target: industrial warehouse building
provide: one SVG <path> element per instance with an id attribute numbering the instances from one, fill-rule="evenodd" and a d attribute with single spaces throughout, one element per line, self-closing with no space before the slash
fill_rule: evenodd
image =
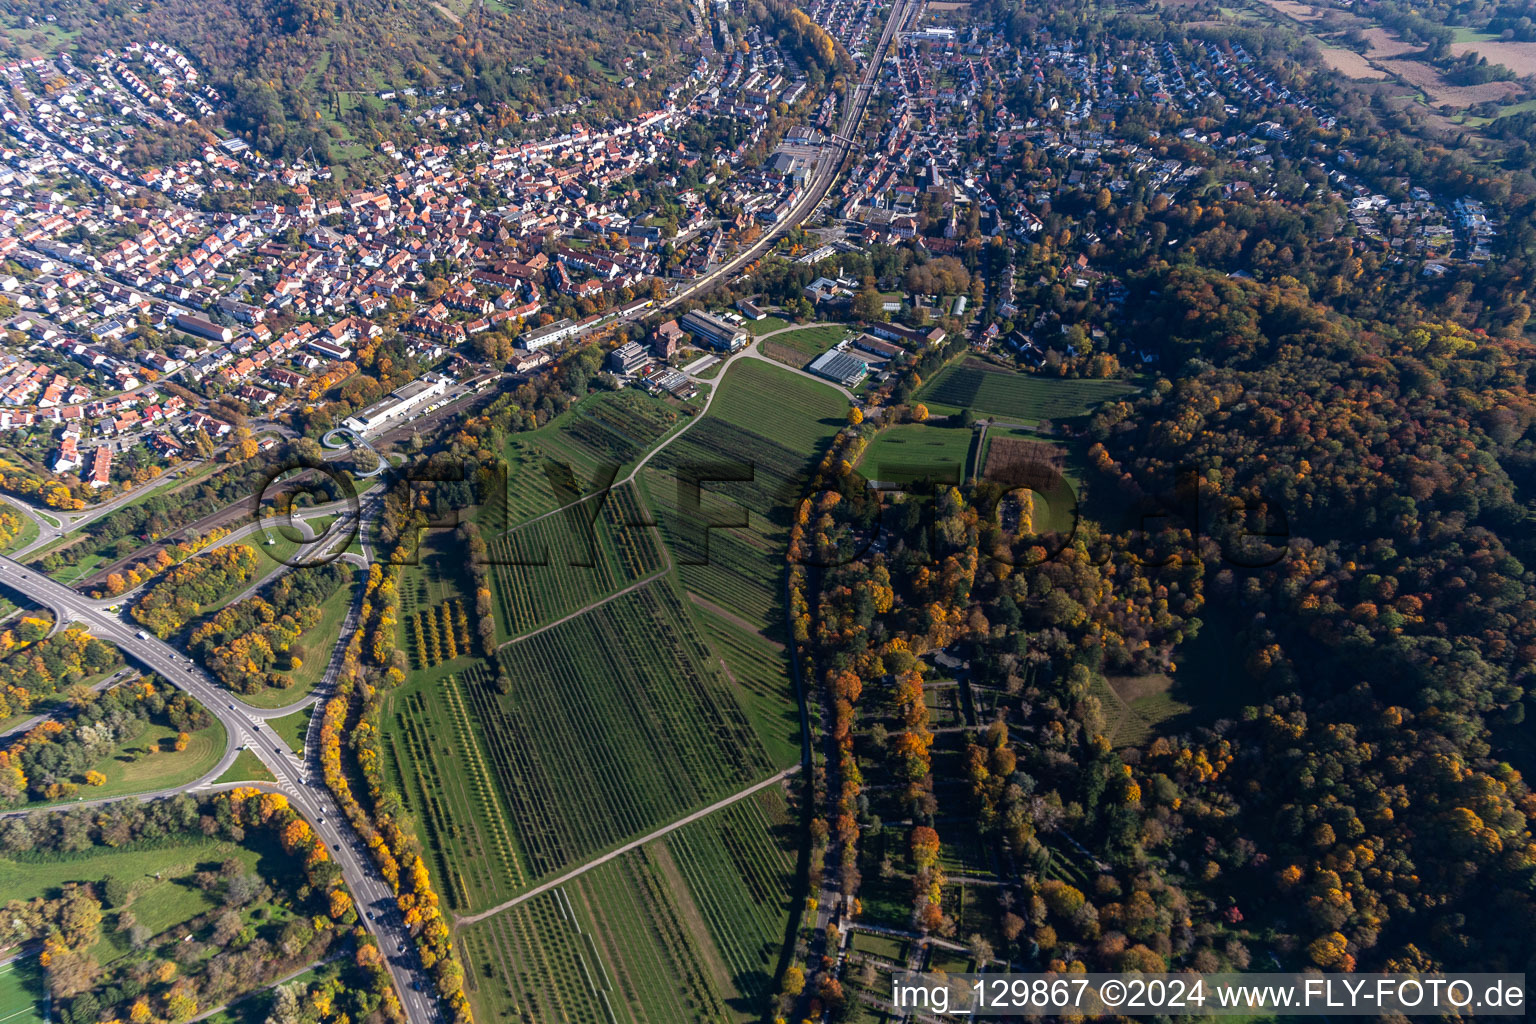
<path id="1" fill-rule="evenodd" d="M 723 352 L 735 352 L 744 347 L 748 339 L 748 333 L 738 326 L 713 315 L 700 311 L 687 313 L 679 322 L 681 327 L 703 344 Z"/>
<path id="2" fill-rule="evenodd" d="M 376 430 L 395 420 L 403 418 L 446 393 L 447 379 L 434 373 L 396 389 L 386 398 L 344 421 L 345 426 L 359 433 Z"/>
<path id="3" fill-rule="evenodd" d="M 868 372 L 868 363 L 839 349 L 833 349 L 823 354 L 809 365 L 809 371 L 849 388 L 855 387 L 864 379 Z"/>

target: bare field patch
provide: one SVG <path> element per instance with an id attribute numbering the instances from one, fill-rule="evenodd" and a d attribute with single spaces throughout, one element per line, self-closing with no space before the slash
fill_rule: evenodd
<path id="1" fill-rule="evenodd" d="M 1065 450 L 1060 446 L 1049 442 L 1007 437 L 999 437 L 992 440 L 984 472 L 985 478 L 1013 487 L 1027 487 L 1045 494 L 1060 476 L 1065 464 Z"/>
<path id="2" fill-rule="evenodd" d="M 1437 70 L 1419 61 L 1395 59 L 1378 61 L 1379 65 L 1409 84 L 1423 91 L 1434 106 L 1447 105 L 1464 108 L 1487 102 L 1499 103 L 1508 102 L 1522 94 L 1522 88 L 1515 82 L 1497 82 L 1474 86 L 1454 86 L 1447 84 Z"/>
<path id="3" fill-rule="evenodd" d="M 1365 55 L 1372 59 L 1391 58 L 1418 51 L 1421 47 L 1398 38 L 1379 26 L 1374 26 L 1361 32 L 1370 45 Z"/>
<path id="4" fill-rule="evenodd" d="M 1374 65 L 1362 55 L 1354 51 L 1338 47 L 1324 46 L 1321 50 L 1321 56 L 1326 65 L 1332 70 L 1339 72 L 1350 78 L 1360 80 L 1380 80 L 1390 77 L 1387 73 Z"/>
<path id="5" fill-rule="evenodd" d="M 1299 2 L 1295 0 L 1264 0 L 1265 4 L 1280 13 L 1299 21 L 1314 21 L 1323 19 L 1324 13 L 1311 4 Z"/>
<path id="6" fill-rule="evenodd" d="M 1106 681 L 1119 697 L 1128 704 L 1143 698 L 1159 696 L 1168 692 L 1172 685 L 1173 679 L 1164 673 L 1140 676 L 1114 676 L 1106 677 Z"/>
<path id="7" fill-rule="evenodd" d="M 1193 710 L 1190 705 L 1173 697 L 1170 692 L 1173 680 L 1166 673 L 1144 676 L 1110 676 L 1094 683 L 1093 692 L 1100 698 L 1112 744 L 1119 747 L 1144 745 L 1159 732 L 1163 723 Z"/>
<path id="8" fill-rule="evenodd" d="M 1521 76 L 1536 75 L 1536 42 L 1498 41 L 1471 41 L 1467 42 L 1453 42 L 1450 47 L 1451 51 L 1458 56 L 1471 52 L 1487 58 L 1490 63 L 1502 64 Z"/>

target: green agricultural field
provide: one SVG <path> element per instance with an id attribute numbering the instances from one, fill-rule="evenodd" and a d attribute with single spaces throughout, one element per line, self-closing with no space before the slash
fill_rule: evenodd
<path id="1" fill-rule="evenodd" d="M 1172 696 L 1173 680 L 1169 675 L 1155 674 L 1143 676 L 1120 676 L 1094 679 L 1092 689 L 1101 701 L 1109 727 L 1110 740 L 1118 746 L 1141 746 L 1160 733 L 1160 726 L 1169 719 L 1189 713 L 1193 706 Z"/>
<path id="2" fill-rule="evenodd" d="M 419 830 L 437 858 L 436 873 L 442 880 L 442 894 L 450 905 L 461 910 L 490 906 L 511 896 L 528 881 L 501 788 L 506 782 L 491 759 L 483 732 L 472 719 L 466 688 L 487 686 L 483 671 L 477 671 L 466 681 L 450 673 L 427 681 L 412 681 L 401 691 L 388 697 L 385 742 L 395 786 L 419 822 Z"/>
<path id="3" fill-rule="evenodd" d="M 778 960 L 794 898 L 795 866 L 793 827 L 782 795 L 770 788 L 753 799 L 744 800 L 667 836 L 663 841 L 703 919 L 709 935 L 731 974 L 732 987 L 745 999 L 742 1011 L 764 1006 L 773 992 Z"/>
<path id="4" fill-rule="evenodd" d="M 973 430 L 961 427 L 906 423 L 882 429 L 865 449 L 858 468 L 868 478 L 878 480 L 910 480 L 917 476 L 927 476 L 959 482 L 969 477 L 974 436 Z"/>
<path id="5" fill-rule="evenodd" d="M 660 1024 L 697 1020 L 749 1022 L 762 1019 L 791 912 L 800 895 L 794 892 L 794 851 L 785 845 L 790 823 L 782 795 L 771 789 L 588 872 L 572 882 L 473 925 L 461 933 L 469 995 L 481 1020 L 523 1019 Z"/>
<path id="6" fill-rule="evenodd" d="M 398 647 L 407 653 L 416 674 L 429 670 L 437 676 L 471 664 L 470 649 L 474 642 L 472 617 L 474 612 L 473 593 L 463 545 L 453 533 L 445 531 L 428 531 L 421 539 L 417 564 L 405 570 L 401 577 L 401 617 L 397 627 Z M 440 628 L 445 610 L 454 624 L 454 659 L 449 659 L 445 638 L 439 634 L 437 646 L 424 648 L 418 644 L 416 629 L 418 618 L 422 625 L 422 640 L 430 640 L 434 629 Z M 457 614 L 461 609 L 465 612 L 462 618 Z"/>
<path id="7" fill-rule="evenodd" d="M 742 360 L 732 366 L 708 415 L 662 450 L 646 467 L 640 480 L 686 588 L 749 621 L 756 629 L 782 632 L 784 554 L 793 511 L 830 440 L 845 423 L 846 403 L 832 388 L 762 361 Z M 736 477 L 699 484 L 696 507 L 692 507 L 694 493 L 684 485 L 691 471 L 697 479 L 701 467 L 714 467 L 715 477 Z"/>
<path id="8" fill-rule="evenodd" d="M 579 879 L 581 891 L 573 898 L 574 885 L 552 890 L 463 931 L 460 942 L 465 955 L 466 987 L 479 1019 L 561 1021 L 583 1024 L 672 1024 L 679 1021 L 724 1019 L 728 1010 L 697 943 L 681 919 L 658 872 L 639 851 L 597 869 Z M 617 935 L 594 923 L 587 891 L 602 893 L 600 921 L 626 929 Z M 626 948 L 624 961 L 599 951 L 599 941 L 609 950 L 622 941 Z"/>
<path id="9" fill-rule="evenodd" d="M 496 601 L 498 640 L 504 641 L 576 611 L 605 596 L 666 569 L 666 561 L 655 530 L 648 527 L 649 513 L 639 505 L 635 488 L 629 483 L 560 513 L 534 521 L 490 543 L 492 591 Z"/>
<path id="10" fill-rule="evenodd" d="M 680 598 L 660 580 L 502 650 L 498 663 L 510 686 L 501 694 L 490 671 L 477 664 L 460 674 L 412 682 L 391 698 L 385 738 L 396 780 L 440 859 L 436 870 L 448 879 L 445 896 L 456 909 L 478 909 L 506 899 L 525 883 L 545 878 L 767 777 L 775 767 L 728 683 L 689 623 Z"/>
<path id="11" fill-rule="evenodd" d="M 580 402 L 555 422 L 553 431 L 540 431 L 538 441 L 550 456 L 586 466 L 609 464 L 623 465 L 633 461 L 670 430 L 677 421 L 677 412 L 664 401 L 634 387 L 615 392 L 599 392 Z"/>
<path id="12" fill-rule="evenodd" d="M 587 614 L 501 650 L 500 667 L 512 682 L 510 694 L 502 697 L 489 682 L 466 688 L 513 810 L 512 816 L 534 878 L 544 877 L 767 777 L 774 767 L 728 684 L 691 628 L 678 595 L 660 581 L 620 597 Z"/>
<path id="13" fill-rule="evenodd" d="M 826 443 L 846 423 L 846 402 L 830 385 L 753 360 L 742 360 L 732 366 L 707 419 L 717 419 L 742 429 L 763 431 L 770 426 L 773 438 L 780 444 L 818 457 Z"/>
<path id="14" fill-rule="evenodd" d="M 917 394 L 918 400 L 927 403 L 933 412 L 946 412 L 969 408 L 981 415 L 1023 422 L 1034 422 L 1044 419 L 1065 419 L 1083 415 L 1101 403 L 1134 390 L 1134 386 L 1125 381 L 1052 378 L 1028 375 L 1005 370 L 977 360 L 967 359 L 943 370 L 921 387 Z"/>
<path id="15" fill-rule="evenodd" d="M 492 531 L 494 508 L 477 513 L 494 559 L 540 563 L 489 567 L 500 650 L 490 661 L 442 646 L 443 608 L 473 601 L 462 551 L 447 531 L 425 536 L 420 563 L 402 575 L 400 638 L 413 666 L 404 685 L 387 696 L 382 723 L 386 772 L 425 844 L 446 908 L 465 916 L 501 905 L 537 884 L 761 781 L 801 758 L 801 724 L 781 619 L 784 555 L 793 509 L 832 436 L 845 424 L 846 403 L 833 389 L 762 361 L 738 361 L 723 377 L 709 415 L 697 421 L 645 421 L 645 409 L 672 409 L 654 401 L 621 410 L 652 425 L 639 446 L 606 447 L 595 421 L 634 400 L 611 396 L 600 406 L 517 437 L 509 533 Z M 602 865 L 570 883 L 460 929 L 467 988 L 482 1019 L 556 1019 L 604 1024 L 760 1019 L 776 976 L 791 914 L 805 896 L 792 892 L 798 855 L 783 796 L 773 788 Z M 635 483 L 616 486 L 602 502 L 534 519 L 558 507 L 541 460 L 563 456 L 586 492 L 600 456 L 631 462 L 670 435 Z M 752 479 L 704 484 L 698 514 L 678 486 L 694 466 L 750 466 Z M 745 527 L 698 531 L 699 513 L 715 521 L 743 520 Z"/>
<path id="16" fill-rule="evenodd" d="M 537 430 L 513 435 L 504 454 L 509 467 L 505 501 L 491 500 L 476 516 L 488 540 L 510 527 L 566 504 L 550 477 L 550 463 L 567 466 L 575 474 L 574 489 L 582 495 L 598 488 L 593 483 L 602 466 L 611 471 L 636 460 L 681 422 L 676 406 L 631 387 L 618 392 L 596 392 Z"/>
<path id="17" fill-rule="evenodd" d="M 689 610 L 693 621 L 716 656 L 728 680 L 734 684 L 737 699 L 750 719 L 752 726 L 777 766 L 788 767 L 801 757 L 801 727 L 797 700 L 791 679 L 790 658 L 784 644 L 766 636 L 730 613 L 691 595 Z"/>

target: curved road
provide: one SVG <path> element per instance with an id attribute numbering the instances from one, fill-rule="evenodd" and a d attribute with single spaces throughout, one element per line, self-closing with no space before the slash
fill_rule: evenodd
<path id="1" fill-rule="evenodd" d="M 229 743 L 221 773 L 242 746 L 254 752 L 277 780 L 269 787 L 284 794 L 329 847 L 365 917 L 362 922 L 375 935 L 385 955 L 403 1005 L 412 1024 L 429 1024 L 438 1018 L 430 977 L 420 967 L 411 937 L 396 907 L 394 895 L 368 857 L 353 845 L 360 841 L 317 773 L 261 723 L 271 714 L 248 706 L 206 677 L 195 665 L 169 645 L 96 607 L 83 607 L 78 594 L 8 557 L 0 557 L 0 583 L 40 602 L 74 608 L 74 619 L 86 625 L 95 636 L 115 644 L 130 659 L 193 695 L 224 723 Z M 334 679 L 333 666 L 328 666 L 327 676 Z M 167 794 L 144 794 L 144 799 Z"/>

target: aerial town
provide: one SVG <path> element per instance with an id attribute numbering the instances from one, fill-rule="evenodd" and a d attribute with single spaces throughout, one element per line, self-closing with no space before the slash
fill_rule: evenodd
<path id="1" fill-rule="evenodd" d="M 1170 1007 L 1108 1002 L 1108 976 L 1214 986 L 1271 978 L 1251 1020 L 1280 1019 L 1309 980 L 1464 974 L 1501 995 L 1525 984 L 1536 868 L 1528 713 L 1536 712 L 1536 7 L 1321 0 L 953 0 L 153 0 L 0 3 L 0 898 L 0 1021 L 12 1024 L 922 1024 L 1006 1019 L 984 996 L 999 977 L 1041 1017 L 1164 1016 Z"/>

